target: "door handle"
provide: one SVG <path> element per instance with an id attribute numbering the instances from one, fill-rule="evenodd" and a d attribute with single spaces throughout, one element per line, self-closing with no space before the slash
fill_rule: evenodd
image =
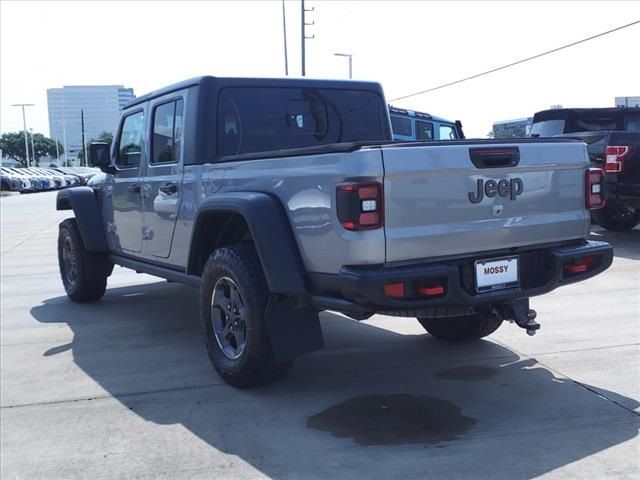
<path id="1" fill-rule="evenodd" d="M 169 195 L 174 194 L 178 191 L 178 186 L 176 182 L 167 182 L 169 183 L 162 184 L 159 188 L 160 191 L 164 193 Z"/>
<path id="2" fill-rule="evenodd" d="M 131 193 L 138 194 L 141 192 L 141 188 L 140 184 L 134 183 L 128 187 L 128 191 Z"/>

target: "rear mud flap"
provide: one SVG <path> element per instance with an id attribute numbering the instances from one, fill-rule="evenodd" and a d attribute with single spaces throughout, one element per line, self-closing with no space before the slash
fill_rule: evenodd
<path id="1" fill-rule="evenodd" d="M 308 303 L 301 303 L 295 300 L 280 300 L 271 295 L 265 313 L 265 320 L 275 359 L 280 363 L 323 348 L 324 342 L 317 309 L 312 308 Z"/>

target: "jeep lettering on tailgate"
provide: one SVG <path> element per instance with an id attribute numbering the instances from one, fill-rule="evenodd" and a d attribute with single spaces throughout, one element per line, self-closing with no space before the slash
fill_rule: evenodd
<path id="1" fill-rule="evenodd" d="M 485 195 L 490 198 L 494 197 L 498 195 L 502 197 L 507 197 L 509 196 L 512 201 L 523 192 L 523 181 L 519 178 L 508 179 L 502 179 L 498 181 L 494 180 L 489 180 L 485 183 L 483 179 L 477 179 L 476 192 L 469 192 L 468 195 L 469 201 L 474 204 L 480 203 Z"/>

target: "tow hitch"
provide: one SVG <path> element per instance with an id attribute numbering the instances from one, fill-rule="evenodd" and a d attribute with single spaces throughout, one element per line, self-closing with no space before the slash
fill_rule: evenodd
<path id="1" fill-rule="evenodd" d="M 537 314 L 535 310 L 529 308 L 529 299 L 521 300 L 511 304 L 500 305 L 495 310 L 498 317 L 513 323 L 514 322 L 520 327 L 526 330 L 528 335 L 533 336 L 540 329 L 541 325 L 535 321 Z"/>

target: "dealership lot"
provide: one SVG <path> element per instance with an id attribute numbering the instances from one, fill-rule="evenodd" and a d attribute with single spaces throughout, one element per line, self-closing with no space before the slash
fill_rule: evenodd
<path id="1" fill-rule="evenodd" d="M 617 254 L 612 267 L 602 275 L 532 300 L 543 328 L 533 339 L 515 326 L 505 325 L 487 341 L 464 345 L 446 345 L 427 336 L 416 320 L 376 316 L 358 323 L 333 313 L 322 313 L 326 349 L 299 359 L 287 379 L 267 387 L 240 392 L 221 382 L 210 365 L 200 338 L 196 290 L 116 267 L 103 301 L 88 305 L 72 304 L 64 294 L 58 272 L 56 253 L 57 223 L 70 213 L 54 211 L 55 193 L 0 198 L 2 240 L 1 372 L 1 478 L 8 478 L 477 478 L 638 478 L 640 415 L 640 228 L 619 235 L 595 228 L 592 238 L 611 242 Z"/>

